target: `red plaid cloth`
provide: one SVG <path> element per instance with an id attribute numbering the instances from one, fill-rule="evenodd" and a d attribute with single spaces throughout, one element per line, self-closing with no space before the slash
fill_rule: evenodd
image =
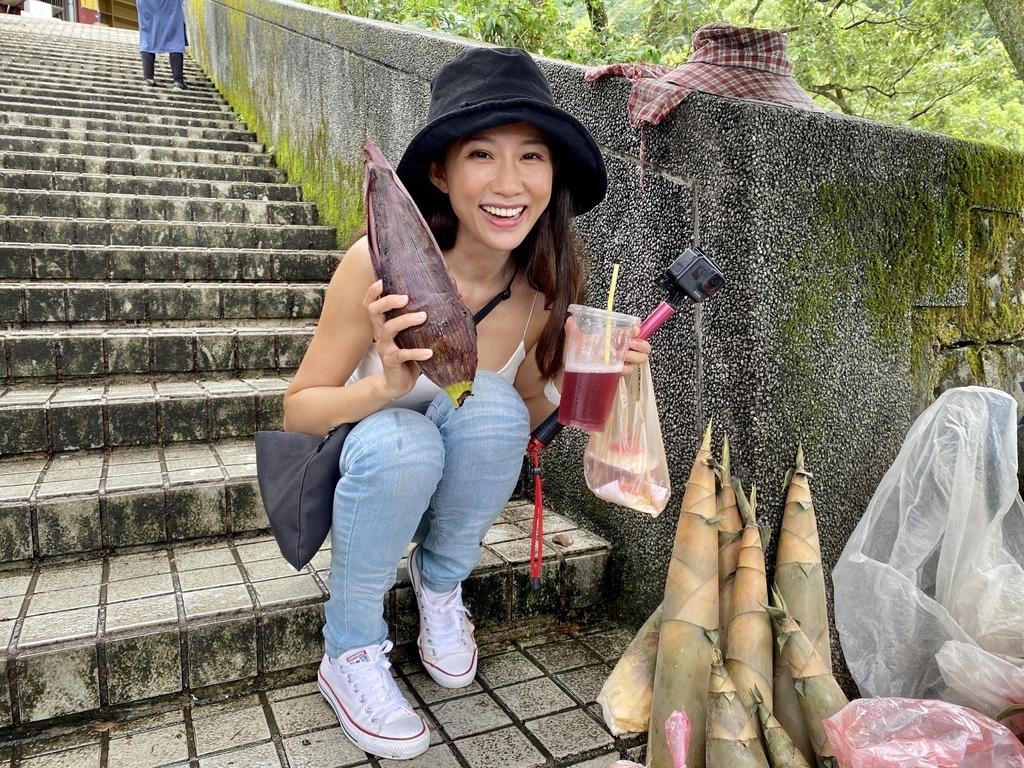
<path id="1" fill-rule="evenodd" d="M 792 76 L 792 65 L 786 56 L 786 34 L 777 31 L 752 28 L 737 28 L 718 21 L 697 29 L 693 37 L 693 53 L 685 63 L 674 69 L 665 66 L 632 63 L 605 65 L 588 68 L 584 79 L 591 81 L 607 76 L 622 76 L 634 81 L 627 108 L 630 122 L 635 127 L 643 122 L 658 124 L 693 91 L 776 103 L 812 111 L 823 111 L 800 86 Z"/>

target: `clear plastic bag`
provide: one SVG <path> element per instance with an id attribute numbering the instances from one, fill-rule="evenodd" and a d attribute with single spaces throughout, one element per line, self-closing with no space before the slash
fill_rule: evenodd
<path id="1" fill-rule="evenodd" d="M 584 475 L 588 488 L 601 499 L 654 516 L 661 513 L 667 504 L 671 491 L 666 457 L 649 364 L 635 366 L 632 374 L 620 379 L 612 409 L 603 431 L 590 433 L 584 456 Z"/>
<path id="2" fill-rule="evenodd" d="M 971 709 L 943 701 L 892 697 L 854 700 L 835 715 L 823 721 L 833 751 L 843 768 L 1024 768 L 1024 747 L 1006 727 Z"/>
<path id="3" fill-rule="evenodd" d="M 894 463 L 885 474 L 833 570 L 835 620 L 847 665 L 863 696 L 939 699 L 965 705 L 993 718 L 1007 705 L 1024 701 L 1024 504 L 1018 492 L 1016 402 L 1009 394 L 982 386 L 948 389 L 914 422 Z M 1011 730 L 1019 733 L 1019 722 L 1006 721 Z"/>

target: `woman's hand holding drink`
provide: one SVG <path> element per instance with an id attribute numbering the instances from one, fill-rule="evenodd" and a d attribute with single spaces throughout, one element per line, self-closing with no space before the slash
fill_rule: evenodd
<path id="1" fill-rule="evenodd" d="M 602 431 L 610 412 L 634 329 L 641 321 L 635 316 L 573 304 L 568 308 L 574 319 L 569 325 L 564 373 L 558 419 L 561 424 L 591 431 Z"/>

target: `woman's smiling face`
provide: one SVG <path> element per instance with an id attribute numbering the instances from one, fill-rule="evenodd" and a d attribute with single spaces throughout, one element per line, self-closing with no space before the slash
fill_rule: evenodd
<path id="1" fill-rule="evenodd" d="M 550 202 L 555 166 L 552 151 L 545 135 L 538 129 L 526 123 L 516 123 L 489 129 L 455 141 L 447 149 L 443 165 L 437 162 L 431 166 L 431 181 L 446 194 L 459 221 L 457 247 L 482 247 L 492 251 L 510 252 L 524 240 Z"/>

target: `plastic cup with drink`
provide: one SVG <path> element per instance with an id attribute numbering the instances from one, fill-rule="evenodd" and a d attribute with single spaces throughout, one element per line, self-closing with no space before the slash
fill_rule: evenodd
<path id="1" fill-rule="evenodd" d="M 558 416 L 559 423 L 589 431 L 603 431 L 612 407 L 630 339 L 633 335 L 633 327 L 640 324 L 639 317 L 601 309 L 573 304 L 568 308 L 573 320 L 567 340 L 566 360 Z"/>

